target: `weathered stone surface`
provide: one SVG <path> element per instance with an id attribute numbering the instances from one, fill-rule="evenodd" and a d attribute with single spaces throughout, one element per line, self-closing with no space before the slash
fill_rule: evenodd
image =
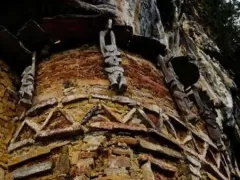
<path id="1" fill-rule="evenodd" d="M 87 113 L 83 118 L 81 121 L 81 124 L 85 124 L 89 121 L 90 121 L 93 116 L 96 115 L 97 111 L 102 107 L 99 105 L 97 105 L 95 106 L 87 112 Z"/>
<path id="2" fill-rule="evenodd" d="M 112 151 L 113 154 L 121 155 L 130 156 L 133 154 L 133 151 L 130 149 L 117 148 L 113 148 Z"/>
<path id="3" fill-rule="evenodd" d="M 216 166 L 212 165 L 212 164 L 205 161 L 205 164 L 207 167 L 208 168 L 213 172 L 215 173 L 213 174 L 217 176 L 216 177 L 220 180 L 228 180 L 228 178 L 223 175 Z"/>
<path id="4" fill-rule="evenodd" d="M 8 152 L 11 152 L 17 149 L 21 148 L 25 146 L 31 145 L 35 143 L 35 140 L 31 139 L 25 139 L 21 141 L 20 141 L 10 144 L 8 148 Z"/>
<path id="5" fill-rule="evenodd" d="M 5 180 L 5 173 L 3 169 L 1 167 L 0 169 L 0 180 Z"/>
<path id="6" fill-rule="evenodd" d="M 137 102 L 125 96 L 113 96 L 112 99 L 113 102 L 117 102 L 122 104 L 137 105 Z"/>
<path id="7" fill-rule="evenodd" d="M 59 175 L 57 175 L 59 179 L 62 178 L 68 178 L 70 170 L 70 165 L 69 156 L 68 147 L 66 146 L 64 146 L 61 151 L 61 153 L 58 160 L 56 165 L 57 173 Z"/>
<path id="8" fill-rule="evenodd" d="M 29 126 L 29 124 L 30 124 L 28 120 L 26 120 L 22 122 L 20 126 L 16 131 L 13 136 L 10 142 L 12 143 L 16 142 L 16 140 L 19 136 L 22 131 L 26 129 L 25 128 L 29 127 L 32 128 L 33 131 L 34 130 L 36 129 L 31 127 L 33 126 Z"/>
<path id="9" fill-rule="evenodd" d="M 104 110 L 113 120 L 118 122 L 122 122 L 121 118 L 109 108 L 107 106 L 103 105 L 102 106 Z"/>
<path id="10" fill-rule="evenodd" d="M 192 136 L 193 135 L 189 134 L 182 140 L 181 144 L 183 144 L 183 145 L 187 143 L 192 140 Z"/>
<path id="11" fill-rule="evenodd" d="M 182 154 L 178 152 L 167 147 L 162 146 L 155 144 L 152 143 L 143 139 L 139 139 L 140 146 L 144 148 L 149 150 L 156 151 L 165 155 L 176 158 L 180 159 L 184 159 L 183 158 Z"/>
<path id="12" fill-rule="evenodd" d="M 120 143 L 124 143 L 128 145 L 137 145 L 139 143 L 138 139 L 130 137 L 116 137 L 118 138 L 114 138 L 110 140 L 112 141 L 115 142 L 113 141 Z"/>
<path id="13" fill-rule="evenodd" d="M 42 110 L 40 109 L 51 107 L 57 104 L 58 102 L 59 101 L 55 98 L 52 98 L 45 100 L 38 103 L 28 110 L 26 113 L 27 116 L 37 115 L 38 113 L 38 111 Z"/>
<path id="14" fill-rule="evenodd" d="M 83 139 L 83 142 L 86 142 L 81 146 L 81 150 L 90 151 L 97 150 L 100 146 L 100 145 L 106 141 L 106 137 L 104 136 L 89 136 L 91 135 L 87 136 Z"/>
<path id="15" fill-rule="evenodd" d="M 104 173 L 108 176 L 117 175 L 115 174 L 124 175 L 128 175 L 128 172 L 125 167 L 120 167 L 118 168 L 106 168 L 104 171 Z"/>
<path id="16" fill-rule="evenodd" d="M 63 103 L 61 104 L 67 105 L 65 104 L 72 103 L 78 101 L 84 100 L 89 98 L 89 96 L 85 94 L 80 94 L 76 95 L 69 95 L 63 98 L 61 102 Z"/>
<path id="17" fill-rule="evenodd" d="M 144 166 L 143 164 L 141 168 L 143 173 L 143 179 L 146 180 L 155 180 L 155 177 L 151 168 L 151 164 L 152 163 L 148 162 L 144 164 Z"/>
<path id="18" fill-rule="evenodd" d="M 38 132 L 40 130 L 40 126 L 36 123 L 32 121 L 26 120 L 26 124 L 32 129 L 36 132 Z"/>
<path id="19" fill-rule="evenodd" d="M 124 123 L 128 122 L 133 116 L 136 111 L 136 108 L 131 109 L 126 115 L 125 115 L 121 121 Z"/>
<path id="20" fill-rule="evenodd" d="M 60 129 L 52 130 L 39 131 L 36 136 L 38 138 L 45 138 L 60 136 L 58 137 L 67 136 L 74 135 L 83 133 L 83 129 L 81 125 L 77 124 L 75 124 L 69 127 Z"/>
<path id="21" fill-rule="evenodd" d="M 159 159 L 154 158 L 146 154 L 140 154 L 138 159 L 142 161 L 149 161 L 153 164 L 159 167 L 160 169 L 172 172 L 173 173 L 177 172 L 178 168 L 177 170 L 177 167 L 174 166 Z"/>
<path id="22" fill-rule="evenodd" d="M 31 160 L 37 157 L 49 154 L 51 149 L 47 147 L 43 147 L 39 148 L 35 150 L 33 150 L 25 154 L 18 156 L 14 156 L 13 158 L 9 159 L 8 163 L 8 167 L 14 166 L 21 163 Z"/>
<path id="23" fill-rule="evenodd" d="M 160 107 L 158 105 L 154 104 L 144 104 L 143 106 L 144 108 L 157 114 L 160 114 Z"/>
<path id="24" fill-rule="evenodd" d="M 91 94 L 91 97 L 94 98 L 106 100 L 111 100 L 112 98 L 106 95 L 96 94 Z"/>
<path id="25" fill-rule="evenodd" d="M 78 166 L 76 167 L 89 167 L 93 165 L 94 165 L 94 159 L 92 158 L 86 158 L 84 159 L 80 159 L 78 160 L 76 165 Z"/>
<path id="26" fill-rule="evenodd" d="M 52 162 L 48 161 L 48 162 L 39 163 L 28 167 L 24 167 L 16 170 L 12 172 L 13 179 L 23 179 L 29 177 L 27 176 L 35 175 L 39 173 L 42 173 L 48 171 L 52 169 Z"/>
<path id="27" fill-rule="evenodd" d="M 82 176 L 77 176 L 72 180 L 89 180 L 89 178 L 84 175 L 80 175 Z"/>
<path id="28" fill-rule="evenodd" d="M 75 122 L 72 116 L 68 114 L 63 110 L 58 108 L 53 109 L 51 112 L 50 112 L 45 120 L 42 124 L 40 128 L 40 131 L 44 131 L 45 128 L 46 130 L 46 126 L 50 124 L 51 120 L 53 122 L 55 121 L 56 123 L 56 117 L 58 114 L 58 113 L 63 116 L 64 120 L 68 121 L 69 122 L 70 122 L 73 126 Z"/>
<path id="29" fill-rule="evenodd" d="M 199 161 L 195 158 L 189 155 L 186 155 L 186 158 L 189 162 L 190 163 L 194 166 L 200 168 L 201 168 L 201 162 Z"/>
<path id="30" fill-rule="evenodd" d="M 99 177 L 98 180 L 132 180 L 130 176 L 128 175 L 121 174 L 119 175 L 114 174 L 116 175 L 112 175 L 104 177 Z"/>
<path id="31" fill-rule="evenodd" d="M 98 153 L 94 151 L 92 152 L 93 151 L 88 152 L 84 151 L 80 151 L 82 152 L 79 152 L 78 157 L 78 159 L 92 158 L 96 158 L 100 155 Z"/>
<path id="32" fill-rule="evenodd" d="M 89 127 L 90 126 L 92 128 L 96 128 L 110 130 L 119 129 L 133 131 L 139 131 L 146 132 L 147 130 L 147 128 L 142 126 L 130 125 L 132 126 L 124 124 L 123 124 L 112 122 L 93 122 L 95 123 L 90 123 Z"/>
<path id="33" fill-rule="evenodd" d="M 112 155 L 108 157 L 108 167 L 113 168 L 118 168 L 123 167 L 127 168 L 131 166 L 130 162 L 130 158 L 123 156 L 114 156 Z"/>
<path id="34" fill-rule="evenodd" d="M 200 178 L 201 178 L 201 175 L 199 169 L 196 169 L 198 168 L 191 166 L 193 165 L 189 165 L 189 168 L 191 172 L 192 173 L 196 176 Z"/>
<path id="35" fill-rule="evenodd" d="M 137 111 L 141 119 L 142 119 L 148 123 L 149 123 L 152 128 L 156 128 L 155 124 L 150 120 L 152 119 L 149 119 L 143 110 L 138 108 Z"/>
<path id="36" fill-rule="evenodd" d="M 199 129 L 197 130 L 192 126 L 189 124 L 187 124 L 182 121 L 178 118 L 174 116 L 173 116 L 170 114 L 167 115 L 170 116 L 172 119 L 173 120 L 177 123 L 181 125 L 187 129 L 187 130 L 191 131 L 191 133 L 199 138 L 203 141 L 208 143 L 210 146 L 217 150 L 218 149 L 214 143 L 213 143 L 209 137 L 200 130 Z"/>

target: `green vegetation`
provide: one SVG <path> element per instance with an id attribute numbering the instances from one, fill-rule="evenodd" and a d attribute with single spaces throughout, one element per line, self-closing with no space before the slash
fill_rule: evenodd
<path id="1" fill-rule="evenodd" d="M 203 23 L 208 31 L 209 35 L 213 38 L 218 45 L 221 50 L 223 55 L 221 59 L 219 59 L 223 65 L 228 69 L 233 70 L 237 77 L 238 82 L 240 78 L 240 72 L 238 68 L 238 64 L 240 55 L 240 0 L 202 0 L 202 17 Z"/>

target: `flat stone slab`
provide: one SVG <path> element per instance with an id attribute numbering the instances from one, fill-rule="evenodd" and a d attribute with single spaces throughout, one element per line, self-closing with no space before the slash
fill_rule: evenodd
<path id="1" fill-rule="evenodd" d="M 49 98 L 51 99 L 44 100 L 38 103 L 31 108 L 26 112 L 26 116 L 31 116 L 36 115 L 39 113 L 37 112 L 44 108 L 51 107 L 57 104 L 58 104 L 58 100 L 55 98 Z"/>
<path id="2" fill-rule="evenodd" d="M 165 154 L 165 155 L 179 159 L 183 159 L 183 155 L 182 157 L 181 153 L 178 152 L 167 147 L 162 146 L 160 145 L 154 144 L 150 142 L 143 139 L 139 139 L 140 146 L 143 148 L 154 151 L 161 153 L 161 154 Z"/>
<path id="3" fill-rule="evenodd" d="M 42 147 L 44 148 L 40 148 L 36 150 L 30 151 L 29 153 L 22 155 L 13 157 L 13 158 L 9 160 L 8 165 L 8 167 L 14 166 L 21 163 L 25 162 L 40 156 L 49 154 L 51 150 L 51 149 L 47 147 Z"/>
<path id="4" fill-rule="evenodd" d="M 13 179 L 24 179 L 30 176 L 35 175 L 39 173 L 42 173 L 48 171 L 52 169 L 52 165 L 53 165 L 51 161 L 46 161 L 48 162 L 39 163 L 28 167 L 24 167 L 16 170 L 12 172 L 12 175 Z"/>
<path id="5" fill-rule="evenodd" d="M 159 167 L 160 169 L 174 173 L 176 173 L 178 170 L 178 168 L 162 160 L 158 159 L 157 159 L 146 154 L 140 154 L 138 158 L 139 160 L 144 161 L 149 161 L 153 164 Z"/>
<path id="6" fill-rule="evenodd" d="M 95 122 L 88 125 L 92 128 L 96 128 L 109 130 L 122 129 L 120 130 L 136 131 L 147 132 L 147 128 L 143 126 L 129 125 L 113 122 Z"/>
<path id="7" fill-rule="evenodd" d="M 108 166 L 111 168 L 117 168 L 124 167 L 129 168 L 131 166 L 130 159 L 128 157 L 122 156 L 114 156 L 112 155 L 108 157 Z"/>
<path id="8" fill-rule="evenodd" d="M 80 94 L 78 95 L 69 95 L 63 98 L 61 102 L 62 102 L 63 105 L 65 105 L 69 103 L 73 103 L 74 102 L 88 99 L 90 97 L 86 94 Z"/>

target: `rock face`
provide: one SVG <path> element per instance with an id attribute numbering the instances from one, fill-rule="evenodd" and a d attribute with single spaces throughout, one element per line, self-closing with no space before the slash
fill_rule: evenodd
<path id="1" fill-rule="evenodd" d="M 0 61 L 0 67 L 2 75 L 0 81 L 0 106 L 2 125 L 0 129 L 2 137 L 1 145 L 0 172 L 0 179 L 75 179 L 99 179 L 103 180 L 116 179 L 156 180 L 161 179 L 218 179 L 225 180 L 240 176 L 237 162 L 234 156 L 234 150 L 228 147 L 228 137 L 222 132 L 226 122 L 233 119 L 233 100 L 230 90 L 235 85 L 231 78 L 213 58 L 208 55 L 206 49 L 219 53 L 219 49 L 203 30 L 199 24 L 191 20 L 183 11 L 181 2 L 161 0 L 98 0 L 85 1 L 79 0 L 39 1 L 38 6 L 34 6 L 35 0 L 25 6 L 36 8 L 37 15 L 29 11 L 28 16 L 36 20 L 27 23 L 18 31 L 16 20 L 12 20 L 12 24 L 0 18 L 0 22 L 9 29 L 16 28 L 17 34 L 12 31 L 0 31 L 0 52 L 6 49 L 10 52 L 13 41 L 37 58 L 34 80 L 34 91 L 30 107 L 20 106 L 16 109 L 18 98 L 15 87 L 17 85 L 6 65 Z M 114 66 L 124 68 L 124 81 L 127 86 L 123 91 L 113 91 L 109 74 L 105 72 L 108 61 Z M 102 54 L 99 46 L 99 34 L 102 30 L 106 35 L 114 33 L 114 38 L 104 40 L 106 52 Z M 17 63 L 24 57 L 9 60 L 9 54 L 4 52 L 5 62 Z M 18 12 L 19 19 L 26 19 L 17 9 L 12 15 Z M 108 20 L 113 19 L 113 26 L 106 27 Z M 238 124 L 230 125 L 237 133 Z M 25 58 L 25 64 L 31 64 L 31 59 Z M 117 75 L 114 80 L 119 82 Z M 20 65 L 16 70 L 21 71 Z M 14 7 L 8 11 L 14 11 Z M 29 36 L 34 38 L 25 38 Z"/>

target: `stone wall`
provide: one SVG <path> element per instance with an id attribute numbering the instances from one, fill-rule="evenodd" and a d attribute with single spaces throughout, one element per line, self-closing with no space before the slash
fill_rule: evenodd
<path id="1" fill-rule="evenodd" d="M 11 138 L 14 131 L 14 126 L 13 119 L 16 115 L 16 107 L 17 97 L 16 90 L 15 86 L 16 78 L 11 72 L 11 71 L 7 65 L 1 60 L 0 61 L 0 124 L 1 122 L 0 129 L 0 179 L 4 179 L 5 170 L 7 169 L 8 157 L 7 146 Z"/>
<path id="2" fill-rule="evenodd" d="M 43 61 L 37 66 L 36 89 L 33 106 L 20 117 L 16 123 L 17 127 L 8 146 L 9 157 L 7 163 L 8 172 L 5 179 L 69 179 L 80 180 L 84 179 L 119 180 L 133 179 L 144 180 L 149 179 L 153 180 L 166 179 L 204 179 L 213 178 L 226 180 L 229 175 L 229 168 L 226 163 L 225 156 L 220 153 L 215 145 L 209 138 L 201 120 L 194 127 L 182 121 L 176 110 L 176 108 L 166 87 L 161 72 L 149 61 L 128 52 L 122 52 L 122 58 L 128 85 L 127 92 L 120 96 L 113 93 L 109 88 L 108 78 L 103 70 L 103 58 L 96 47 L 81 46 L 81 48 L 69 50 L 58 53 Z"/>

